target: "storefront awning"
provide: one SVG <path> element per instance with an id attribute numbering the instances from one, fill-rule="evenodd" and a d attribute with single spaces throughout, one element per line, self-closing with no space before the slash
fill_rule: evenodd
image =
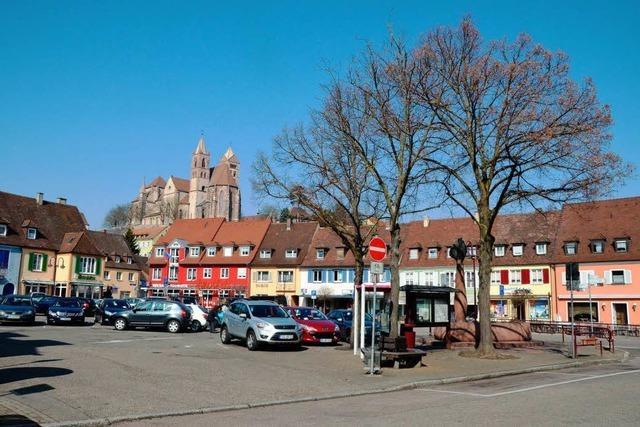
<path id="1" fill-rule="evenodd" d="M 85 282 L 73 281 L 69 283 L 74 286 L 85 286 L 98 287 L 102 287 L 105 285 L 101 282 Z"/>
<path id="2" fill-rule="evenodd" d="M 384 291 L 385 290 L 390 290 L 391 288 L 391 283 L 389 282 L 380 282 L 376 284 L 376 290 Z M 374 286 L 372 282 L 366 282 L 361 285 L 368 291 L 370 290 L 372 291 Z M 361 287 L 357 287 L 358 289 Z"/>
<path id="3" fill-rule="evenodd" d="M 23 280 L 23 283 L 27 285 L 40 285 L 51 286 L 55 284 L 56 283 L 52 281 L 42 280 Z"/>
<path id="4" fill-rule="evenodd" d="M 449 287 L 437 286 L 423 286 L 411 285 L 407 285 L 400 288 L 400 290 L 410 293 L 419 294 L 445 294 L 447 295 L 451 293 L 460 292 L 460 291 L 454 288 Z"/>

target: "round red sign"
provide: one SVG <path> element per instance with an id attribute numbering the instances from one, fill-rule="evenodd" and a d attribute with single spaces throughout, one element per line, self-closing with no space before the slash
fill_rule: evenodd
<path id="1" fill-rule="evenodd" d="M 387 252 L 387 246 L 384 240 L 379 237 L 375 237 L 371 239 L 369 246 L 369 255 L 371 259 L 378 262 L 383 260 L 386 256 Z"/>

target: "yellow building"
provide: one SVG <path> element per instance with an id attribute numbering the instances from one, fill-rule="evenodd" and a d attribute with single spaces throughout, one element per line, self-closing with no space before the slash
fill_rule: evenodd
<path id="1" fill-rule="evenodd" d="M 149 257 L 154 246 L 158 239 L 166 233 L 168 226 L 140 226 L 132 229 L 132 232 L 135 238 L 139 254 L 140 256 Z"/>
<path id="2" fill-rule="evenodd" d="M 27 294 L 38 292 L 50 295 L 54 294 L 54 278 L 56 273 L 55 260 L 55 256 L 56 252 L 52 250 L 42 249 L 23 248 L 20 270 L 21 286 L 18 293 Z"/>
<path id="3" fill-rule="evenodd" d="M 88 235 L 95 232 L 84 231 L 65 234 L 58 254 L 55 261 L 57 265 L 55 279 L 56 295 L 97 299 L 103 297 L 104 285 L 102 281 L 102 271 L 107 259 Z"/>
<path id="4" fill-rule="evenodd" d="M 300 265 L 304 259 L 318 224 L 314 222 L 294 223 L 290 221 L 286 223 L 275 223 L 271 224 L 251 265 L 250 296 L 264 296 L 273 297 L 282 296 L 286 298 L 287 304 L 298 305 L 301 292 L 301 274 Z"/>
<path id="5" fill-rule="evenodd" d="M 551 264 L 539 265 L 507 266 L 493 268 L 491 275 L 491 314 L 496 318 L 527 320 L 551 320 L 552 309 L 551 305 L 553 300 L 552 292 L 553 286 L 552 281 L 554 276 Z"/>

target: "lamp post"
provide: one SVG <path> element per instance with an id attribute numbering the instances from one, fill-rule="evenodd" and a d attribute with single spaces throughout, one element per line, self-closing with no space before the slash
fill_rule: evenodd
<path id="1" fill-rule="evenodd" d="M 49 267 L 54 267 L 53 276 L 53 287 L 54 285 L 53 294 L 57 293 L 56 292 L 56 282 L 57 270 L 58 268 L 63 269 L 65 268 L 64 262 L 64 258 L 57 258 L 59 257 L 55 254 L 53 258 L 49 260 Z M 62 262 L 59 263 L 58 260 Z"/>

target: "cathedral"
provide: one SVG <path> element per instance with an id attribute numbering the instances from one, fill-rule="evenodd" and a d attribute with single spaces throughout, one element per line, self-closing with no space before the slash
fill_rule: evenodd
<path id="1" fill-rule="evenodd" d="M 240 219 L 241 213 L 241 203 L 239 185 L 239 160 L 229 147 L 214 167 L 210 167 L 210 154 L 207 150 L 204 137 L 202 134 L 192 155 L 190 166 L 191 170 L 190 179 L 185 179 L 171 176 L 165 181 L 162 177 L 157 177 L 148 184 L 143 183 L 138 195 L 131 205 L 132 226 L 169 225 L 176 219 L 187 218 L 203 218 L 220 217 L 230 221 L 236 221 Z"/>

